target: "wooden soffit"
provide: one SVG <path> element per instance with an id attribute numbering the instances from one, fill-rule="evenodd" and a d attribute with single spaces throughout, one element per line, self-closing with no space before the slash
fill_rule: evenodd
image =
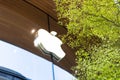
<path id="1" fill-rule="evenodd" d="M 50 57 L 42 54 L 39 50 L 34 47 L 33 42 L 35 38 L 35 33 L 31 33 L 32 30 L 34 29 L 36 31 L 41 28 L 48 30 L 48 19 L 50 24 L 49 24 L 51 32 L 53 30 L 59 33 L 57 34 L 60 35 L 67 33 L 65 32 L 67 32 L 65 28 L 61 27 L 59 27 L 57 23 L 57 19 L 55 9 L 55 5 L 53 1 L 51 0 L 0 0 L 0 40 L 1 40 L 5 41 L 22 48 L 31 52 L 48 60 L 50 60 Z M 75 58 L 74 51 L 67 46 L 68 45 L 63 45 L 62 47 L 66 54 L 65 58 L 58 63 L 56 61 L 55 64 L 59 66 L 65 70 L 71 73 L 72 73 L 71 68 L 71 67 L 75 65 Z"/>

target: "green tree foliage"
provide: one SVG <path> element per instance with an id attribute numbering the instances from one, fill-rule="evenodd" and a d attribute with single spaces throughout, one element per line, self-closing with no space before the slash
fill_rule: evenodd
<path id="1" fill-rule="evenodd" d="M 76 71 L 76 75 L 78 79 L 79 80 L 120 80 L 120 11 L 119 0 L 54 0 L 56 4 L 59 23 L 61 25 L 66 27 L 68 31 L 66 35 L 63 36 L 63 41 L 67 43 L 70 47 L 76 50 L 76 61 L 77 65 L 72 69 Z M 118 1 L 117 3 L 114 1 Z"/>

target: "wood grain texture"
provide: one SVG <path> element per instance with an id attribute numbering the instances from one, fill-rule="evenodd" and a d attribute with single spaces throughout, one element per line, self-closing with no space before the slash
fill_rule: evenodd
<path id="1" fill-rule="evenodd" d="M 54 4 L 53 0 L 24 0 L 32 4 L 42 10 L 46 13 L 50 15 L 52 17 L 57 20 L 56 9 L 55 2 Z"/>
<path id="2" fill-rule="evenodd" d="M 32 3 L 36 6 L 34 3 L 39 3 L 38 7 L 37 8 L 26 2 L 27 1 L 21 0 L 0 0 L 0 40 L 2 40 L 10 43 L 16 46 L 20 47 L 33 53 L 46 59 L 50 61 L 50 57 L 42 54 L 39 50 L 35 48 L 33 44 L 33 40 L 35 39 L 35 33 L 33 34 L 31 34 L 31 30 L 34 29 L 37 31 L 38 29 L 43 28 L 47 30 L 48 30 L 48 15 L 40 10 L 38 9 L 38 8 L 43 8 L 43 10 L 46 10 L 44 11 L 49 13 L 48 14 L 53 16 L 54 17 L 54 13 L 53 15 L 49 12 L 51 8 L 52 9 L 53 9 L 52 7 L 50 8 L 47 7 L 54 5 L 52 4 L 54 3 L 48 2 L 52 0 L 33 0 L 37 2 L 32 2 L 32 0 L 29 0 Z M 63 50 L 67 53 L 66 54 L 65 58 L 58 63 L 56 62 L 54 63 L 72 74 L 71 67 L 75 65 L 75 58 L 74 51 L 67 46 L 66 45 L 62 45 Z M 54 19 L 50 17 L 49 19 L 50 23 L 50 29 L 55 31 L 58 32 L 59 35 L 67 33 L 66 32 L 66 31 L 63 27 L 59 27 L 57 23 Z M 39 1 L 43 1 L 43 4 L 39 4 L 42 2 Z"/>

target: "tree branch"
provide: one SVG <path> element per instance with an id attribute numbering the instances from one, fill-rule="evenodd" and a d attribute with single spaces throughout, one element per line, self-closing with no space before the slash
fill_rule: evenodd
<path id="1" fill-rule="evenodd" d="M 109 19 L 102 15 L 101 16 L 102 18 L 109 22 L 113 23 L 115 26 L 120 27 L 120 25 L 115 23 L 114 21 Z"/>

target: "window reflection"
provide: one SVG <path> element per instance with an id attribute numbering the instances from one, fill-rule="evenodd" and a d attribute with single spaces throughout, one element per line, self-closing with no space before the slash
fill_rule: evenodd
<path id="1" fill-rule="evenodd" d="M 11 69 L 20 73 L 26 77 L 32 80 L 52 80 L 52 71 L 51 62 L 50 62 L 45 59 L 33 54 L 34 53 L 32 53 L 21 48 L 15 46 L 6 42 L 0 40 L 0 66 L 1 66 Z M 61 80 L 61 78 L 64 78 L 64 80 L 73 80 L 74 77 L 70 74 L 62 69 L 55 65 L 55 76 L 56 80 Z M 3 80 L 7 80 L 7 78 L 4 78 L 2 76 L 0 80 L 2 80 L 2 77 L 3 79 Z M 14 80 L 20 80 L 16 78 L 15 78 Z"/>

